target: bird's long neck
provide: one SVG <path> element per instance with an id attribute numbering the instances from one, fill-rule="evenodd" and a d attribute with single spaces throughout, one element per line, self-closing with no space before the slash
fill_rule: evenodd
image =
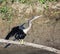
<path id="1" fill-rule="evenodd" d="M 32 25 L 32 21 L 33 21 L 38 18 L 42 16 L 35 16 L 35 17 L 31 19 L 28 21 L 29 25 L 29 27 L 23 30 L 26 34 L 29 30 L 30 30 Z"/>
<path id="2" fill-rule="evenodd" d="M 25 29 L 22 30 L 26 33 L 30 30 L 30 29 L 32 25 L 32 24 L 29 20 L 28 25 L 29 27 Z"/>

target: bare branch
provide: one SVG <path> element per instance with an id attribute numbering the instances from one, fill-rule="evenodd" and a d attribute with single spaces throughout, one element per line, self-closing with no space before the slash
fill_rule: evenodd
<path id="1" fill-rule="evenodd" d="M 38 48 L 49 51 L 59 54 L 60 54 L 60 50 L 50 47 L 42 45 L 34 44 L 35 43 L 24 42 L 24 44 L 22 45 L 29 46 L 33 47 Z M 19 41 L 15 41 L 9 40 L 0 39 L 0 42 L 3 43 L 7 43 L 16 44 L 20 44 L 20 42 Z"/>

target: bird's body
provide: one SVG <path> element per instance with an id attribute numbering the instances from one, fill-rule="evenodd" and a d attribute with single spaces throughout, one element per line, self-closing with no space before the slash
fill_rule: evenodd
<path id="1" fill-rule="evenodd" d="M 23 44 L 23 40 L 24 39 L 26 35 L 23 30 L 25 28 L 23 26 L 23 29 L 19 26 L 15 26 L 17 27 L 13 27 L 12 29 L 5 38 L 7 40 L 11 37 L 15 36 L 14 37 L 16 38 L 12 40 L 14 41 L 17 40 L 22 40 L 22 41 L 20 41 L 21 43 L 22 44 Z M 11 43 L 7 44 L 4 48 L 6 48 L 12 44 L 9 44 Z M 20 30 L 20 28 L 21 28 L 21 29 Z"/>
<path id="2" fill-rule="evenodd" d="M 12 29 L 8 34 L 5 39 L 8 40 L 10 37 L 15 36 L 14 42 L 16 39 L 19 40 L 24 39 L 27 33 L 31 28 L 32 24 L 32 20 L 33 21 L 38 18 L 42 16 L 35 16 L 35 17 L 29 20 L 28 19 L 28 24 L 29 24 L 28 28 L 25 28 L 24 25 L 25 23 L 19 26 L 13 27 Z M 5 46 L 5 48 L 10 45 L 11 44 L 9 44 Z"/>
<path id="3" fill-rule="evenodd" d="M 18 39 L 24 39 L 26 35 L 22 29 L 19 29 L 19 26 L 17 26 L 13 28 L 12 29 L 6 37 L 5 39 L 7 39 L 7 40 L 11 37 L 15 35 L 15 38 Z"/>

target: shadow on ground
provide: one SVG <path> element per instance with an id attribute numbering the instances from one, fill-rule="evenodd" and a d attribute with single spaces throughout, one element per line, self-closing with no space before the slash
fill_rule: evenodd
<path id="1" fill-rule="evenodd" d="M 30 47 L 17 47 L 14 49 L 13 50 L 14 47 L 10 47 L 8 48 L 4 49 L 6 48 L 1 48 L 0 50 L 0 54 L 57 54 L 55 53 L 44 50 L 34 48 Z M 9 49 L 9 50 L 8 51 L 8 49 Z"/>

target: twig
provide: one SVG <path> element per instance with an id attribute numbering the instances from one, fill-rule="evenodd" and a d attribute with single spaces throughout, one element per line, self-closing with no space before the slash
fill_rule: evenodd
<path id="1" fill-rule="evenodd" d="M 56 4 L 55 6 L 53 5 L 50 7 L 54 9 L 59 9 L 60 11 L 60 3 Z"/>
<path id="2" fill-rule="evenodd" d="M 51 8 L 55 9 L 59 9 L 60 11 L 60 8 L 56 6 L 52 6 Z"/>
<path id="3" fill-rule="evenodd" d="M 35 43 L 24 42 L 24 44 L 22 45 L 29 46 L 42 49 L 45 50 L 50 51 L 55 53 L 60 54 L 60 50 L 50 47 L 42 45 L 34 44 Z M 20 44 L 20 42 L 18 41 L 14 41 L 8 40 L 0 39 L 0 42 L 3 43 L 7 43 L 16 44 Z"/>

